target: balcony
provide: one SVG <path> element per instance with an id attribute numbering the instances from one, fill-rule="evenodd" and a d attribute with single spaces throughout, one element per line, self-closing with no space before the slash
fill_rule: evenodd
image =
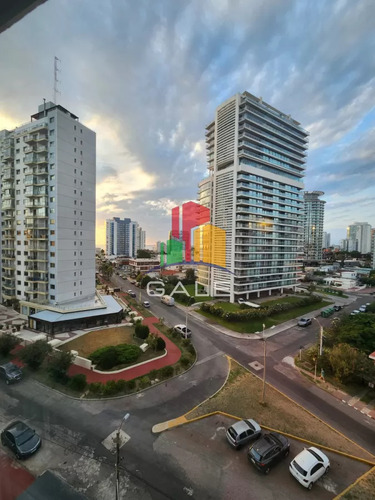
<path id="1" fill-rule="evenodd" d="M 1 205 L 1 207 L 3 210 L 7 210 L 14 209 L 15 205 L 14 204 L 14 200 L 12 199 L 8 199 L 10 200 L 4 200 Z"/>
<path id="2" fill-rule="evenodd" d="M 42 305 L 47 304 L 49 303 L 47 299 L 43 296 L 39 297 L 33 297 L 32 294 L 28 293 L 27 295 L 26 293 L 26 301 L 30 301 L 29 302 L 38 304 Z M 4 294 L 3 295 L 4 297 Z"/>
<path id="3" fill-rule="evenodd" d="M 48 262 L 48 257 L 46 254 L 46 252 L 37 252 L 39 253 L 32 254 L 28 256 L 25 257 L 25 262 L 35 263 L 36 262 Z"/>
<path id="4" fill-rule="evenodd" d="M 12 148 L 7 148 L 3 150 L 3 154 L 2 155 L 4 160 L 13 159 L 14 157 L 14 149 Z"/>
<path id="5" fill-rule="evenodd" d="M 45 134 L 38 134 L 32 133 L 34 134 L 27 134 L 29 135 L 25 136 L 24 141 L 26 143 L 31 143 L 35 142 L 48 141 L 48 136 Z"/>
<path id="6" fill-rule="evenodd" d="M 10 290 L 6 289 L 3 289 L 2 291 L 2 295 L 3 299 L 7 300 L 11 300 L 15 298 L 15 289 Z"/>
<path id="7" fill-rule="evenodd" d="M 48 294 L 48 286 L 46 285 L 43 286 L 42 284 L 36 287 L 34 286 L 27 287 L 25 291 L 28 293 L 39 294 L 45 295 Z"/>
<path id="8" fill-rule="evenodd" d="M 11 271 L 15 271 L 15 266 L 13 262 L 9 262 L 3 261 L 2 265 L 2 269 L 11 270 Z"/>
<path id="9" fill-rule="evenodd" d="M 48 249 L 48 243 L 47 241 L 41 242 L 35 241 L 31 241 L 33 242 L 29 242 L 28 249 L 28 250 L 33 251 L 47 251 Z"/>
<path id="10" fill-rule="evenodd" d="M 48 205 L 47 198 L 45 197 L 39 197 L 41 198 L 30 199 L 26 199 L 24 204 L 25 206 L 30 208 L 31 207 L 37 208 L 42 207 L 47 207 Z"/>
<path id="11" fill-rule="evenodd" d="M 31 219 L 26 219 L 25 227 L 27 228 L 34 229 L 48 229 L 48 223 L 45 221 Z"/>
<path id="12" fill-rule="evenodd" d="M 25 186 L 36 185 L 34 186 L 48 185 L 48 180 L 46 179 L 35 177 L 31 177 L 33 178 L 25 178 Z"/>
<path id="13" fill-rule="evenodd" d="M 25 269 L 29 272 L 34 273 L 48 273 L 48 271 L 47 264 L 41 264 L 43 263 L 36 264 L 32 262 L 28 262 L 30 263 L 26 263 Z"/>
<path id="14" fill-rule="evenodd" d="M 25 191 L 25 196 L 28 197 L 48 196 L 48 193 L 47 186 L 37 187 L 29 186 Z"/>
<path id="15" fill-rule="evenodd" d="M 41 218 L 48 218 L 48 210 L 44 208 L 38 208 L 32 209 L 28 208 L 25 210 L 26 214 L 25 212 L 26 217 Z"/>
<path id="16" fill-rule="evenodd" d="M 7 168 L 9 169 L 4 169 L 2 173 L 2 180 L 4 181 L 14 179 L 14 171 L 13 167 L 12 169 Z"/>
<path id="17" fill-rule="evenodd" d="M 33 164 L 36 163 L 37 157 L 37 155 L 33 153 L 26 155 L 23 159 L 23 163 L 27 165 Z"/>

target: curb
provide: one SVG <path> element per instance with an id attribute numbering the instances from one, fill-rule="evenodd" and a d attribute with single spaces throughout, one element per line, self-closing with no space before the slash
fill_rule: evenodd
<path id="1" fill-rule="evenodd" d="M 152 433 L 156 434 L 183 424 L 191 422 L 185 417 L 204 403 L 211 399 L 223 389 L 227 382 L 230 374 L 231 368 L 231 359 L 228 355 L 224 355 L 228 361 L 228 372 L 225 380 L 221 387 L 213 394 L 181 416 L 167 421 L 156 424 L 152 427 Z"/>
<path id="2" fill-rule="evenodd" d="M 333 500 L 337 500 L 341 499 L 343 495 L 344 495 L 348 492 L 354 487 L 361 481 L 367 477 L 370 473 L 375 472 L 375 466 L 368 471 L 362 475 L 353 483 L 343 490 L 343 491 L 333 498 Z"/>

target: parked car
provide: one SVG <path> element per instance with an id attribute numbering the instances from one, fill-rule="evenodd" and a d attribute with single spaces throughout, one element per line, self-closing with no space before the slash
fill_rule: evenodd
<path id="1" fill-rule="evenodd" d="M 365 305 L 363 305 L 359 307 L 359 311 L 362 312 L 366 312 L 367 306 Z"/>
<path id="2" fill-rule="evenodd" d="M 321 477 L 329 471 L 330 466 L 330 462 L 327 456 L 320 450 L 314 447 L 311 447 L 306 449 L 306 448 L 295 457 L 291 462 L 289 466 L 289 471 L 297 480 L 301 485 L 310 490 L 315 482 Z"/>
<path id="3" fill-rule="evenodd" d="M 238 300 L 238 304 L 242 304 L 246 301 L 242 298 L 239 298 Z"/>
<path id="4" fill-rule="evenodd" d="M 163 295 L 161 298 L 161 302 L 169 306 L 174 306 L 175 301 L 173 297 L 167 295 Z"/>
<path id="5" fill-rule="evenodd" d="M 149 308 L 150 306 L 150 302 L 148 301 L 143 301 L 143 305 L 145 308 Z"/>
<path id="6" fill-rule="evenodd" d="M 180 333 L 183 338 L 190 338 L 192 334 L 190 329 L 185 326 L 187 325 L 181 324 L 177 324 L 179 325 L 175 325 L 174 328 L 175 331 Z"/>
<path id="7" fill-rule="evenodd" d="M 265 434 L 253 444 L 250 447 L 248 451 L 248 458 L 255 467 L 263 473 L 268 474 L 272 466 L 274 465 L 284 457 L 288 456 L 290 447 L 288 439 L 277 433 L 273 432 Z"/>
<path id="8" fill-rule="evenodd" d="M 131 297 L 136 298 L 136 293 L 131 290 L 128 290 L 128 293 Z"/>
<path id="9" fill-rule="evenodd" d="M 251 419 L 246 419 L 237 422 L 231 426 L 227 429 L 226 436 L 228 441 L 233 447 L 237 449 L 251 441 L 259 438 L 261 434 L 261 429 L 258 423 Z"/>
<path id="10" fill-rule="evenodd" d="M 149 296 L 150 295 L 154 295 L 155 293 L 155 291 L 151 289 L 148 291 Z"/>
<path id="11" fill-rule="evenodd" d="M 298 326 L 300 326 L 304 327 L 310 325 L 312 322 L 313 321 L 309 318 L 301 318 L 298 322 Z"/>
<path id="12" fill-rule="evenodd" d="M 349 314 L 352 315 L 360 314 L 360 311 L 358 310 L 354 310 Z"/>
<path id="13" fill-rule="evenodd" d="M 0 378 L 4 379 L 7 384 L 13 383 L 18 381 L 21 380 L 21 379 L 23 375 L 22 371 L 18 366 L 11 362 L 9 362 L 5 364 L 0 366 Z"/>
<path id="14" fill-rule="evenodd" d="M 333 308 L 335 311 L 339 311 L 341 310 L 343 306 L 339 305 L 334 305 Z"/>
<path id="15" fill-rule="evenodd" d="M 1 433 L 0 437 L 2 445 L 7 447 L 13 451 L 17 458 L 26 458 L 36 452 L 41 447 L 41 439 L 35 431 L 26 424 L 20 421 L 15 421 L 6 427 Z"/>

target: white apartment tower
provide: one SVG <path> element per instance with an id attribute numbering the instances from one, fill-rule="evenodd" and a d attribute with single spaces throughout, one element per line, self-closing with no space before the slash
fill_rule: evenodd
<path id="1" fill-rule="evenodd" d="M 349 251 L 358 251 L 362 254 L 370 253 L 371 249 L 371 230 L 372 228 L 370 224 L 366 222 L 356 222 L 353 224 L 348 226 L 347 230 L 348 248 Z"/>
<path id="2" fill-rule="evenodd" d="M 320 191 L 313 191 L 309 192 L 307 190 L 304 194 L 304 209 L 305 213 L 304 224 L 304 257 L 305 261 L 312 262 L 312 261 L 319 262 L 322 258 L 323 238 L 324 216 L 325 201 L 320 199 L 320 196 L 324 195 L 324 192 Z"/>
<path id="3" fill-rule="evenodd" d="M 209 281 L 209 294 L 227 293 L 232 301 L 242 298 L 247 299 L 266 291 L 289 289 L 297 286 L 301 267 L 304 212 L 303 195 L 303 180 L 308 143 L 308 134 L 298 122 L 248 92 L 236 95 L 226 101 L 217 108 L 215 118 L 206 128 L 206 139 L 209 177 L 200 183 L 198 201 L 211 209 L 211 223 L 226 231 L 226 271 L 218 268 L 211 268 L 208 276 L 199 269 L 198 280 L 205 284 Z"/>
<path id="4" fill-rule="evenodd" d="M 0 131 L 1 209 L 2 231 L 2 285 L 1 290 L 2 302 L 11 303 L 13 299 L 19 299 L 22 313 L 28 315 L 38 310 L 69 307 L 79 303 L 94 301 L 95 293 L 95 195 L 96 173 L 96 134 L 80 123 L 78 117 L 59 105 L 49 102 L 40 105 L 37 113 L 31 116 L 31 121 L 10 131 Z"/>

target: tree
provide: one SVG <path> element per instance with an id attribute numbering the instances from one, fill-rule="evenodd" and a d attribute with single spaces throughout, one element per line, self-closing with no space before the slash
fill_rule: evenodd
<path id="1" fill-rule="evenodd" d="M 373 363 L 367 358 L 366 354 L 354 348 L 347 344 L 343 343 L 333 347 L 329 355 L 329 359 L 334 376 L 343 383 L 355 380 L 360 382 L 364 380 L 366 374 L 371 373 L 371 368 L 368 362 L 369 360 L 372 365 Z"/>
<path id="2" fill-rule="evenodd" d="M 17 346 L 19 342 L 17 337 L 10 333 L 4 333 L 0 338 L 0 353 L 2 356 L 6 356 Z"/>
<path id="3" fill-rule="evenodd" d="M 57 381 L 65 381 L 68 379 L 67 372 L 74 359 L 74 355 L 70 352 L 60 351 L 55 351 L 49 359 L 49 363 L 48 370 L 52 378 Z"/>
<path id="4" fill-rule="evenodd" d="M 148 275 L 144 275 L 146 276 L 143 276 L 140 283 L 141 287 L 142 288 L 146 288 L 147 284 L 151 281 L 152 281 L 152 278 Z"/>
<path id="5" fill-rule="evenodd" d="M 37 341 L 26 346 L 20 353 L 20 359 L 32 369 L 37 370 L 43 362 L 47 355 L 52 351 L 52 347 L 44 340 L 37 340 Z"/>
<path id="6" fill-rule="evenodd" d="M 149 336 L 150 331 L 148 325 L 136 324 L 135 329 L 135 333 L 136 337 L 137 337 L 144 340 Z"/>
<path id="7" fill-rule="evenodd" d="M 112 263 L 108 261 L 104 261 L 100 263 L 99 269 L 100 273 L 107 279 L 109 280 L 111 277 L 114 271 Z"/>
<path id="8" fill-rule="evenodd" d="M 152 252 L 150 250 L 144 249 L 138 249 L 137 252 L 137 258 L 151 258 L 152 256 Z"/>
<path id="9" fill-rule="evenodd" d="M 195 270 L 192 268 L 188 268 L 186 271 L 185 276 L 186 284 L 194 284 L 195 282 Z"/>

